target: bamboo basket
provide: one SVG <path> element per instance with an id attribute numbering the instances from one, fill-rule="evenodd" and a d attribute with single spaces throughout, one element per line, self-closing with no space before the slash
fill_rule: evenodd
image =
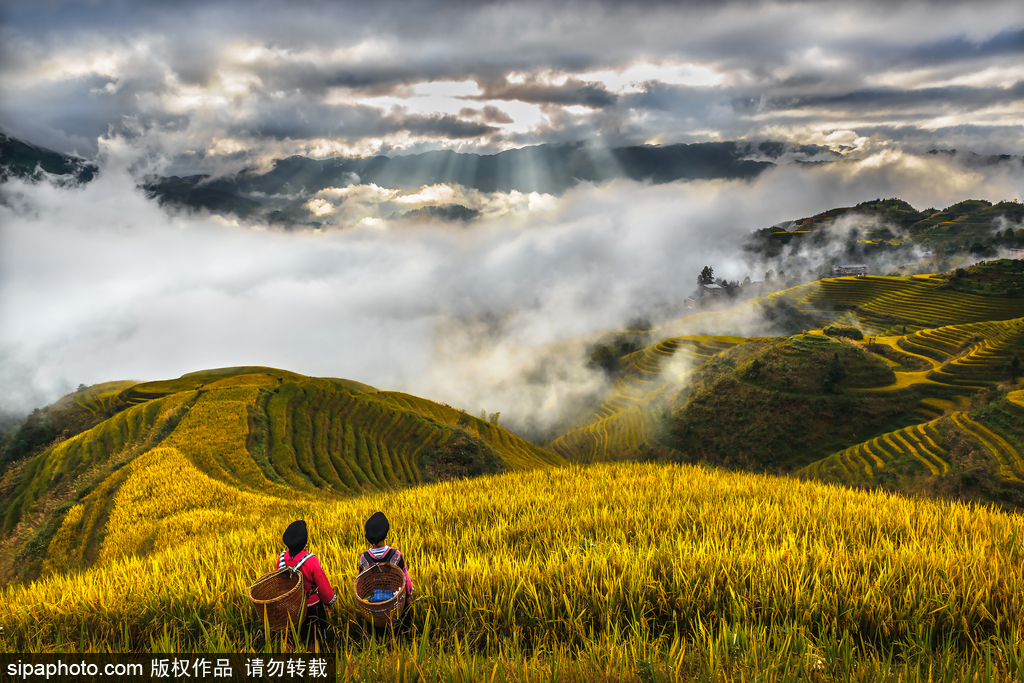
<path id="1" fill-rule="evenodd" d="M 405 574 L 398 566 L 383 562 L 374 565 L 357 576 L 353 584 L 357 609 L 376 627 L 382 627 L 397 619 L 406 603 Z M 391 599 L 380 602 L 369 602 L 363 598 L 369 596 L 377 589 L 388 590 L 395 593 Z"/>
<path id="2" fill-rule="evenodd" d="M 270 631 L 278 632 L 289 630 L 289 623 L 299 627 L 304 615 L 306 599 L 301 572 L 297 572 L 288 566 L 260 577 L 249 589 L 249 598 L 255 609 L 259 619 L 266 624 Z"/>

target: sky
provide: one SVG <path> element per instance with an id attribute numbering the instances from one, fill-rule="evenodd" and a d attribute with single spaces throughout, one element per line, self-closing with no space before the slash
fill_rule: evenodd
<path id="1" fill-rule="evenodd" d="M 980 153 L 1024 154 L 1024 10 L 1015 2 L 907 2 L 577 2 L 557 3 L 440 1 L 356 2 L 42 2 L 3 2 L 0 122 L 7 133 L 59 151 L 95 156 L 100 136 L 142 136 L 182 168 L 226 169 L 291 154 L 344 155 L 398 154 L 441 148 L 488 152 L 542 143 L 593 139 L 610 146 L 722 140 L 780 140 L 872 151 L 893 146 L 919 152 L 938 147 L 968 149 Z"/>
<path id="2" fill-rule="evenodd" d="M 577 3 L 395 2 L 391 3 L 65 2 L 0 3 L 0 131 L 32 143 L 96 160 L 101 173 L 87 186 L 9 180 L 0 186 L 0 413 L 23 414 L 85 384 L 124 379 L 163 379 L 214 366 L 265 365 L 317 376 L 343 377 L 501 416 L 512 429 L 542 428 L 574 404 L 604 389 L 604 377 L 585 366 L 586 344 L 640 316 L 672 320 L 705 264 L 729 279 L 760 278 L 767 265 L 743 261 L 739 244 L 752 230 L 881 197 L 901 197 L 920 209 L 976 198 L 995 202 L 1024 196 L 1021 163 L 972 168 L 951 157 L 921 155 L 933 148 L 956 148 L 984 154 L 1024 154 L 1024 16 L 1017 3 L 908 3 Z M 284 231 L 223 216 L 161 208 L 138 187 L 149 172 L 231 172 L 291 154 L 320 156 L 418 153 L 432 148 L 484 153 L 536 144 L 582 140 L 610 146 L 727 140 L 769 140 L 826 145 L 847 155 L 842 162 L 821 165 L 781 164 L 752 180 L 704 180 L 654 185 L 629 181 L 580 185 L 563 195 L 484 193 L 436 184 L 404 195 L 357 182 L 309 197 L 313 207 L 352 216 L 345 229 Z M 429 207 L 452 199 L 482 211 L 470 224 L 381 220 L 394 206 Z M 735 331 L 757 333 L 757 320 L 736 320 Z"/>

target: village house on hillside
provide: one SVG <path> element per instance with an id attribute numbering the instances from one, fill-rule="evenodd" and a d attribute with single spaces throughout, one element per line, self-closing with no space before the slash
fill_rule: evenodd
<path id="1" fill-rule="evenodd" d="M 722 296 L 726 293 L 726 289 L 722 285 L 711 283 L 713 284 L 705 284 L 701 285 L 701 296 L 718 297 Z"/>
<path id="2" fill-rule="evenodd" d="M 837 265 L 833 267 L 833 277 L 850 276 L 866 276 L 868 273 L 867 265 L 863 264 L 854 264 L 850 265 Z"/>

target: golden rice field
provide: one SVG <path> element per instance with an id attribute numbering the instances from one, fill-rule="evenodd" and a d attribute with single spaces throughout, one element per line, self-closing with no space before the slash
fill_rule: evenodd
<path id="1" fill-rule="evenodd" d="M 112 518 L 95 567 L 50 574 L 30 586 L 7 586 L 0 596 L 0 649 L 7 651 L 247 651 L 281 646 L 264 640 L 245 597 L 247 586 L 269 568 L 280 548 L 279 535 L 290 520 L 303 513 L 311 528 L 310 546 L 343 596 L 331 617 L 343 677 L 348 680 L 389 680 L 401 670 L 407 680 L 834 680 L 1018 680 L 1024 673 L 1024 518 L 980 507 L 847 490 L 822 484 L 685 466 L 620 463 L 510 473 L 335 500 L 290 501 L 235 489 L 206 475 L 172 447 L 159 447 L 125 467 L 126 479 L 113 499 Z M 351 627 L 358 619 L 350 591 L 365 518 L 382 508 L 392 521 L 392 543 L 404 551 L 417 589 L 411 636 L 382 651 L 367 645 Z"/>
<path id="2" fill-rule="evenodd" d="M 944 289 L 942 279 L 927 277 L 898 277 L 866 276 L 824 279 L 806 288 L 801 299 L 813 308 L 831 310 L 844 307 L 851 310 L 865 329 L 878 334 L 891 333 L 905 325 L 912 329 L 976 322 L 1005 320 L 1024 316 L 1024 300 L 985 296 Z"/>
<path id="3" fill-rule="evenodd" d="M 926 277 L 868 277 L 827 279 L 771 294 L 762 301 L 785 299 L 807 312 L 859 327 L 870 337 L 860 345 L 887 346 L 898 356 L 918 362 L 920 369 L 908 370 L 897 365 L 894 382 L 886 386 L 851 391 L 905 394 L 908 402 L 908 419 L 921 423 L 848 448 L 800 470 L 797 475 L 847 483 L 879 481 L 878 472 L 903 455 L 910 459 L 909 466 L 939 477 L 949 473 L 949 464 L 942 461 L 941 446 L 922 445 L 912 437 L 924 424 L 967 406 L 974 394 L 1005 380 L 1006 368 L 1014 355 L 1024 355 L 1024 300 L 980 296 L 944 288 L 942 279 Z M 549 447 L 572 462 L 589 462 L 663 455 L 665 450 L 657 437 L 672 387 L 677 389 L 688 372 L 732 346 L 745 342 L 745 338 L 688 335 L 669 338 L 622 358 L 623 370 L 596 413 L 550 443 Z M 1006 462 L 1013 463 L 1024 455 L 1024 433 L 1015 427 L 1012 415 L 989 427 L 1001 441 L 974 435 L 979 430 L 960 430 Z M 721 322 L 722 312 L 701 312 L 692 317 Z M 959 425 L 949 419 L 943 421 L 942 439 Z M 1015 479 L 1013 465 L 998 467 L 1002 476 Z"/>
<path id="4" fill-rule="evenodd" d="M 796 475 L 844 483 L 875 483 L 886 480 L 884 472 L 896 463 L 904 470 L 917 470 L 941 479 L 950 473 L 950 463 L 943 445 L 955 433 L 969 439 L 988 455 L 999 478 L 1008 482 L 1024 484 L 1024 410 L 1014 398 L 1019 392 L 1010 392 L 1004 400 L 993 402 L 977 417 L 956 408 L 967 403 L 971 394 L 1005 380 L 1007 368 L 1013 355 L 1021 352 L 1024 338 L 1024 318 L 1002 321 L 945 326 L 918 331 L 905 336 L 882 338 L 874 341 L 929 362 L 933 369 L 916 372 L 896 372 L 897 381 L 889 386 L 864 391 L 898 391 L 914 386 L 948 387 L 959 390 L 958 403 L 932 398 L 923 398 L 921 411 L 939 416 L 932 420 L 898 430 L 850 447 L 800 470 Z"/>

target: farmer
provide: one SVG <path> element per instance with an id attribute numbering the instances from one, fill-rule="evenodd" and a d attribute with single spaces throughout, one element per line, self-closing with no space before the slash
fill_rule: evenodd
<path id="1" fill-rule="evenodd" d="M 364 528 L 366 541 L 371 545 L 368 550 L 360 555 L 357 565 L 359 574 L 379 563 L 386 562 L 396 566 L 405 573 L 405 585 L 407 596 L 406 605 L 410 604 L 414 588 L 403 557 L 400 551 L 385 544 L 385 540 L 389 531 L 389 523 L 385 515 L 381 512 L 376 512 L 367 521 Z M 407 628 L 411 610 L 405 610 L 402 621 L 402 629 Z M 378 601 L 390 599 L 391 595 L 369 596 L 369 601 Z"/>
<path id="2" fill-rule="evenodd" d="M 301 625 L 300 637 L 308 644 L 317 633 L 323 635 L 327 623 L 325 606 L 330 607 L 337 598 L 316 556 L 305 551 L 308 539 L 306 522 L 298 519 L 289 525 L 283 535 L 283 542 L 289 548 L 278 556 L 277 569 L 299 566 L 306 595 L 306 604 L 305 617 Z"/>

